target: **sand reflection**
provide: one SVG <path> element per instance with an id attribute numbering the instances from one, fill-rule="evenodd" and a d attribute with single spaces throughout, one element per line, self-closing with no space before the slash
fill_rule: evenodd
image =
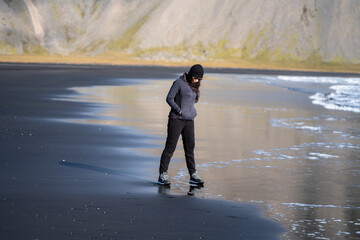
<path id="1" fill-rule="evenodd" d="M 198 116 L 195 121 L 196 135 L 196 157 L 199 173 L 206 181 L 205 188 L 196 192 L 197 197 L 208 197 L 259 203 L 268 209 L 268 215 L 287 225 L 290 231 L 285 238 L 296 239 L 312 237 L 320 237 L 356 235 L 355 222 L 360 220 L 352 215 L 360 212 L 359 197 L 359 183 L 359 172 L 352 172 L 350 168 L 359 169 L 360 134 L 358 130 L 359 120 L 356 114 L 340 112 L 330 116 L 328 110 L 312 105 L 306 93 L 295 92 L 253 81 L 244 81 L 224 75 L 208 75 L 202 83 L 200 101 L 196 105 Z M 159 149 L 142 149 L 155 156 L 160 156 L 166 136 L 166 126 L 169 107 L 164 100 L 174 78 L 165 81 L 153 80 L 145 80 L 143 85 L 83 88 L 75 88 L 82 98 L 106 107 L 96 108 L 96 118 L 80 120 L 89 123 L 128 126 L 159 137 Z M 171 164 L 170 175 L 174 184 L 170 192 L 183 194 L 188 191 L 188 179 L 180 140 L 178 147 Z M 156 173 L 158 163 L 153 169 Z"/>

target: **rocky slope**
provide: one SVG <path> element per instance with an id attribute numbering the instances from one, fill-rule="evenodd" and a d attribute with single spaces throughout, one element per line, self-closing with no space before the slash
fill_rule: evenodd
<path id="1" fill-rule="evenodd" d="M 328 0 L 324 1 L 314 0 L 277 0 L 273 1 L 253 0 L 137 0 L 132 1 L 124 0 L 0 0 L 0 54 L 40 54 L 47 53 L 63 55 L 76 54 L 92 56 L 108 52 L 120 52 L 146 59 L 160 59 L 174 61 L 185 59 L 254 59 L 262 61 L 303 61 L 349 63 L 360 63 L 360 0 Z"/>

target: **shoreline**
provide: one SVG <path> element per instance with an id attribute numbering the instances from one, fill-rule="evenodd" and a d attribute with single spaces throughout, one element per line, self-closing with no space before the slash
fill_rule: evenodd
<path id="1" fill-rule="evenodd" d="M 187 71 L 191 63 L 187 64 L 179 65 L 163 65 L 159 64 L 157 65 L 145 64 L 141 65 L 135 64 L 112 64 L 106 63 L 102 64 L 96 63 L 63 63 L 41 62 L 2 62 L 0 59 L 0 66 L 21 67 L 31 67 L 40 68 L 45 67 L 50 68 L 52 67 L 57 68 L 90 69 L 108 69 L 112 70 L 119 69 L 124 69 L 128 68 L 130 69 L 141 68 L 148 69 L 152 68 L 161 69 L 167 69 L 171 71 L 177 70 L 183 72 Z M 278 75 L 301 76 L 315 76 L 350 77 L 360 77 L 360 72 L 339 72 L 311 70 L 291 69 L 272 69 L 250 68 L 225 67 L 221 66 L 216 67 L 212 66 L 206 66 L 205 64 L 206 68 L 206 73 L 234 74 L 263 75 Z"/>
<path id="2" fill-rule="evenodd" d="M 306 90 L 309 84 L 289 83 L 281 86 L 256 82 L 251 83 L 250 79 L 262 78 L 262 76 L 236 75 L 208 74 L 204 82 L 201 102 L 196 106 L 200 117 L 196 119 L 197 127 L 197 160 L 200 175 L 206 179 L 208 184 L 204 189 L 197 191 L 196 196 L 211 199 L 220 199 L 256 203 L 267 209 L 265 216 L 276 219 L 290 229 L 290 233 L 284 234 L 284 239 L 300 239 L 296 237 L 312 236 L 311 230 L 303 226 L 301 222 L 306 215 L 300 209 L 298 214 L 290 215 L 285 209 L 289 202 L 301 204 L 304 200 L 318 211 L 316 206 L 325 206 L 329 204 L 336 206 L 348 206 L 337 199 L 333 198 L 329 201 L 323 198 L 315 202 L 312 195 L 290 190 L 296 188 L 296 182 L 301 182 L 303 174 L 292 173 L 296 181 L 291 181 L 292 177 L 285 173 L 296 169 L 300 171 L 303 166 L 296 159 L 306 161 L 306 157 L 292 149 L 290 153 L 285 150 L 275 150 L 295 146 L 300 143 L 312 143 L 328 133 L 319 133 L 323 125 L 321 118 L 325 122 L 335 122 L 339 116 L 350 117 L 353 113 L 330 111 L 311 102 L 309 91 L 294 91 L 289 89 L 296 86 Z M 129 125 L 143 132 L 162 137 L 156 141 L 161 145 L 165 137 L 164 131 L 165 119 L 168 113 L 168 107 L 161 96 L 165 96 L 172 79 L 158 80 L 149 78 L 149 81 L 130 86 L 120 87 L 80 88 L 74 89 L 85 99 L 92 99 L 96 102 L 112 106 L 119 105 L 131 111 L 110 109 L 99 112 L 99 119 L 91 122 L 100 124 L 104 122 L 112 125 Z M 169 175 L 174 180 L 174 184 L 169 193 L 183 195 L 187 188 L 187 172 L 184 166 L 182 149 L 180 145 L 174 156 L 176 160 L 169 171 Z M 325 153 L 334 155 L 322 155 L 324 149 L 313 147 L 309 157 L 315 164 L 314 154 L 318 156 L 332 156 L 336 159 L 343 155 L 325 150 Z M 317 234 L 317 237 L 334 236 L 328 223 L 326 227 L 326 233 Z M 236 106 L 228 107 L 229 101 L 224 106 L 222 96 L 227 99 L 238 100 Z M 158 146 L 147 151 L 156 158 L 161 152 Z M 267 159 L 262 153 L 272 155 L 266 150 L 275 151 L 272 159 Z M 225 114 L 231 128 L 222 127 L 228 125 L 220 119 Z M 278 157 L 277 151 L 284 151 L 284 158 Z M 328 86 L 316 86 L 317 90 L 323 91 Z M 133 120 L 133 122 L 121 121 L 122 117 Z M 273 194 L 267 194 L 267 189 L 272 189 Z M 282 192 L 275 186 L 282 186 L 280 189 L 288 189 Z M 332 217 L 339 218 L 335 213 L 331 211 Z M 326 217 L 318 213 L 317 219 Z M 299 152 L 307 151 L 300 146 Z M 278 78 L 270 75 L 263 78 Z M 304 232 L 300 234 L 298 228 L 302 228 Z M 293 224 L 299 226 L 294 231 Z M 286 219 L 290 219 L 295 222 L 289 223 Z M 338 226 L 331 226 L 337 229 L 343 228 Z M 292 167 L 283 169 L 284 165 Z M 237 138 L 235 131 L 240 133 Z M 300 199 L 295 196 L 302 195 Z M 313 217 L 312 222 L 317 223 Z M 291 124 L 296 124 L 292 129 Z M 341 221 L 347 221 L 340 217 Z M 118 96 L 127 96 L 122 98 Z"/>
<path id="3" fill-rule="evenodd" d="M 1 239 L 26 239 L 30 238 L 49 239 L 62 239 L 67 238 L 84 239 L 105 237 L 109 239 L 118 237 L 140 239 L 155 237 L 157 239 L 181 238 L 192 239 L 206 238 L 211 239 L 225 238 L 230 239 L 241 237 L 256 239 L 278 239 L 284 230 L 280 224 L 261 216 L 260 208 L 251 204 L 218 200 L 200 199 L 195 197 L 168 195 L 164 189 L 145 179 L 153 179 L 157 173 L 140 172 L 151 165 L 158 164 L 158 158 L 134 154 L 128 150 L 152 146 L 147 137 L 110 126 L 95 126 L 87 124 L 74 124 L 50 120 L 55 119 L 77 118 L 84 119 L 93 117 L 87 110 L 99 107 L 89 102 L 57 101 L 52 98 L 74 94 L 69 88 L 77 86 L 93 86 L 106 85 L 113 86 L 126 85 L 136 78 L 168 78 L 181 68 L 149 67 L 130 67 L 122 66 L 114 68 L 105 67 L 91 68 L 67 67 L 43 65 L 29 66 L 12 64 L 8 65 L 0 64 L 2 107 L 1 122 L 3 128 L 0 152 L 3 157 L 0 162 L 2 166 L 0 173 L 1 182 L 0 207 L 2 214 L 0 221 L 2 228 L 0 232 Z M 112 81 L 111 78 L 127 78 L 129 82 Z M 143 177 L 129 179 L 133 175 Z"/>
<path id="4" fill-rule="evenodd" d="M 321 63 L 292 62 L 279 63 L 275 62 L 262 62 L 238 60 L 225 60 L 197 61 L 191 60 L 187 61 L 171 62 L 160 60 L 150 60 L 138 59 L 121 54 L 118 56 L 102 56 L 96 57 L 76 56 L 57 56 L 47 55 L 43 56 L 29 55 L 20 56 L 8 55 L 0 55 L 0 64 L 7 64 L 11 63 L 16 64 L 47 64 L 66 65 L 111 66 L 129 66 L 172 67 L 186 67 L 194 63 L 194 62 L 199 63 L 209 68 L 244 69 L 277 71 L 292 71 L 301 72 L 324 73 L 329 73 L 352 74 L 360 75 L 360 64 Z"/>

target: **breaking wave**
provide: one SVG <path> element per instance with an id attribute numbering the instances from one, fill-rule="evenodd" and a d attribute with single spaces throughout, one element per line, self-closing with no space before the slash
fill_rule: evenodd
<path id="1" fill-rule="evenodd" d="M 309 97 L 313 100 L 312 103 L 314 104 L 323 106 L 327 109 L 336 110 L 349 111 L 353 112 L 360 113 L 360 78 L 331 77 L 319 77 L 281 76 L 276 77 L 278 80 L 295 82 L 310 83 L 330 84 L 333 85 L 329 88 L 331 92 L 326 93 L 322 93 L 318 92 Z"/>

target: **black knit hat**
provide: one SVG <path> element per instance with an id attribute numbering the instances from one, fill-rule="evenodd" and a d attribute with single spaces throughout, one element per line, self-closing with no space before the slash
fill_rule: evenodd
<path id="1" fill-rule="evenodd" d="M 204 70 L 202 66 L 200 64 L 196 64 L 194 65 L 190 68 L 190 69 L 188 73 L 189 75 L 195 78 L 202 79 L 204 74 Z"/>

